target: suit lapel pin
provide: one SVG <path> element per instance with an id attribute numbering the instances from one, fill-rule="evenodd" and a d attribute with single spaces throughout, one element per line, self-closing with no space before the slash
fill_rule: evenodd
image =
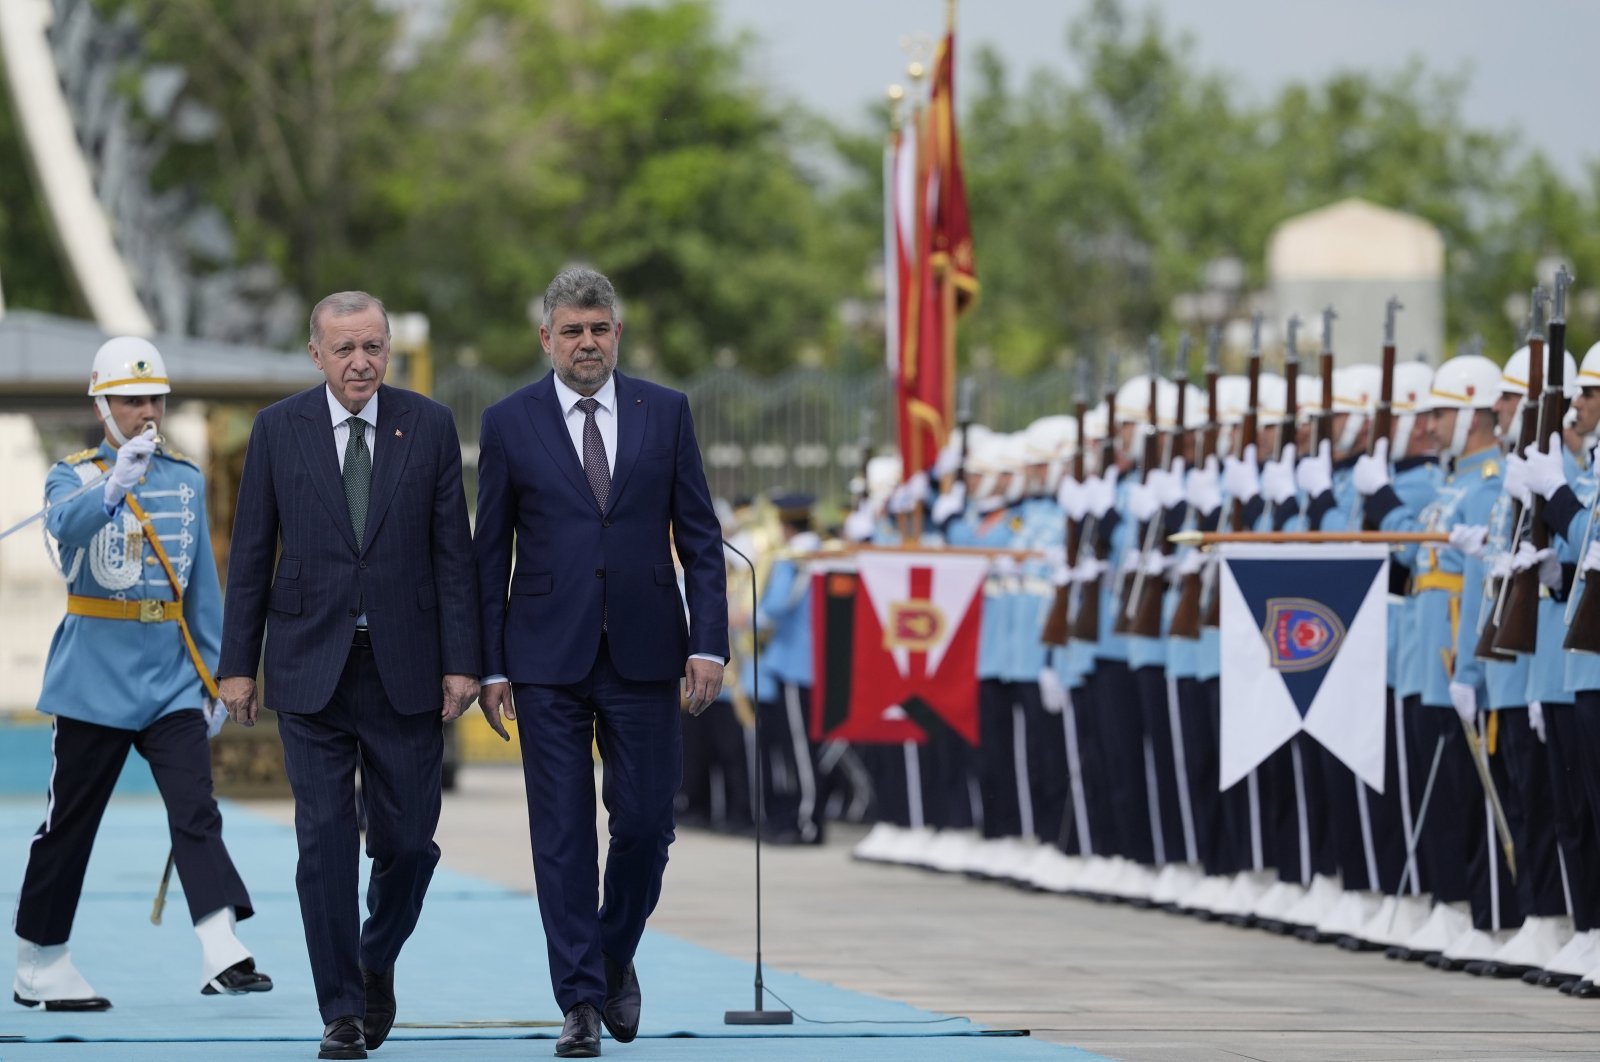
<path id="1" fill-rule="evenodd" d="M 403 437 L 403 431 L 397 428 L 394 433 L 395 437 L 399 438 Z"/>

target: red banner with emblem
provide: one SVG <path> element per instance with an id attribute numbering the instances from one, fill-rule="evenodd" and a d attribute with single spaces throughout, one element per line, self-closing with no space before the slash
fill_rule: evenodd
<path id="1" fill-rule="evenodd" d="M 813 686 L 811 732 L 815 740 L 842 740 L 865 744 L 923 743 L 935 731 L 948 728 L 974 747 L 979 744 L 977 654 L 987 560 L 981 557 L 907 553 L 862 553 L 857 572 L 825 571 L 813 575 Z"/>

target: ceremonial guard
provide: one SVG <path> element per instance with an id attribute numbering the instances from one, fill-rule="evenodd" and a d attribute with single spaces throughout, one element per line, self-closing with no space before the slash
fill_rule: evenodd
<path id="1" fill-rule="evenodd" d="M 31 842 L 15 917 L 18 957 L 13 999 L 24 1006 L 79 1011 L 110 1008 L 74 966 L 67 946 L 96 833 L 130 749 L 137 749 L 149 764 L 168 811 L 171 852 L 201 947 L 200 991 L 206 995 L 269 991 L 272 984 L 234 933 L 235 922 L 253 915 L 252 903 L 222 841 L 222 818 L 212 792 L 208 738 L 225 719 L 211 674 L 219 653 L 222 603 L 210 538 L 203 474 L 190 460 L 165 445 L 159 434 L 170 386 L 162 355 L 146 340 L 124 336 L 107 341 L 95 355 L 88 390 L 104 429 L 104 442 L 59 462 L 47 476 L 47 526 L 68 591 L 67 612 L 51 643 L 38 709 L 55 717 L 47 816 Z"/>

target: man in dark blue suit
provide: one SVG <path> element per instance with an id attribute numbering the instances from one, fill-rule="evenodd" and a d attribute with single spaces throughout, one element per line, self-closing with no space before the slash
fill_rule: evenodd
<path id="1" fill-rule="evenodd" d="M 479 607 L 462 479 L 460 443 L 449 409 L 420 395 L 382 384 L 390 351 L 389 321 L 380 301 L 360 291 L 325 297 L 311 313 L 309 350 L 326 383 L 262 410 L 253 424 L 235 513 L 218 677 L 231 716 L 246 727 L 256 719 L 255 679 L 265 638 L 265 703 L 277 712 L 286 768 L 294 796 L 300 857 L 296 879 L 318 1001 L 325 1027 L 319 1059 L 360 1059 L 384 1041 L 394 1021 L 393 966 L 415 925 L 440 851 L 432 839 L 441 809 L 442 724 L 458 717 L 477 695 L 480 658 Z M 367 810 L 367 852 L 374 859 L 365 925 L 358 916 L 358 839 L 353 775 L 360 762 Z"/>
<path id="2" fill-rule="evenodd" d="M 673 803 L 681 774 L 680 679 L 690 712 L 697 714 L 717 697 L 728 652 L 726 585 L 719 523 L 711 504 L 686 395 L 614 372 L 622 327 L 611 282 L 595 271 L 579 268 L 557 275 L 545 293 L 540 338 L 554 371 L 484 411 L 475 543 L 484 627 L 483 710 L 498 730 L 500 713 L 519 722 L 538 895 L 555 997 L 566 1018 L 555 1054 L 587 1058 L 600 1054 L 600 1022 L 622 1043 L 635 1038 L 641 997 L 632 957 L 658 898 L 669 845 L 674 838 Z M 598 876 L 592 743 L 600 750 L 610 837 L 602 905 L 596 911 Z M 673 546 L 683 567 L 688 616 L 672 560 Z"/>

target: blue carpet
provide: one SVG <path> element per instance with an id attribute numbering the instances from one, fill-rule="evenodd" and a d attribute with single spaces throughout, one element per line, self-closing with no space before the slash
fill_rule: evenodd
<path id="1" fill-rule="evenodd" d="M 256 903 L 257 917 L 240 925 L 240 934 L 277 985 L 272 993 L 242 997 L 201 997 L 198 982 L 198 949 L 176 878 L 161 927 L 148 920 L 167 847 L 164 812 L 154 798 L 124 797 L 114 800 L 101 830 L 72 937 L 74 959 L 96 989 L 116 1004 L 110 1013 L 67 1016 L 0 1003 L 0 1060 L 64 1056 L 48 1041 L 80 1041 L 66 1052 L 87 1062 L 176 1058 L 283 1059 L 312 1057 L 319 1024 L 293 882 L 295 848 L 292 830 L 233 804 L 225 805 L 225 838 Z M 1100 1057 L 1019 1037 L 995 1036 L 963 1018 L 939 1021 L 942 1016 L 779 971 L 767 971 L 768 986 L 806 1016 L 830 1022 L 763 1028 L 725 1026 L 722 1011 L 751 1005 L 752 966 L 664 934 L 650 932 L 637 955 L 645 1002 L 640 1039 L 630 1046 L 606 1042 L 606 1051 L 634 1058 L 709 1059 L 760 1057 L 778 1060 L 850 1057 L 925 1059 L 1050 1057 L 1086 1060 Z M 380 1057 L 398 1059 L 538 1058 L 548 1050 L 519 1040 L 555 1038 L 561 1019 L 549 992 L 545 946 L 533 897 L 442 868 L 435 875 L 420 925 L 403 953 L 395 977 L 401 1019 Z M 12 908 L 28 840 L 43 814 L 39 800 L 0 800 L 0 903 Z"/>

